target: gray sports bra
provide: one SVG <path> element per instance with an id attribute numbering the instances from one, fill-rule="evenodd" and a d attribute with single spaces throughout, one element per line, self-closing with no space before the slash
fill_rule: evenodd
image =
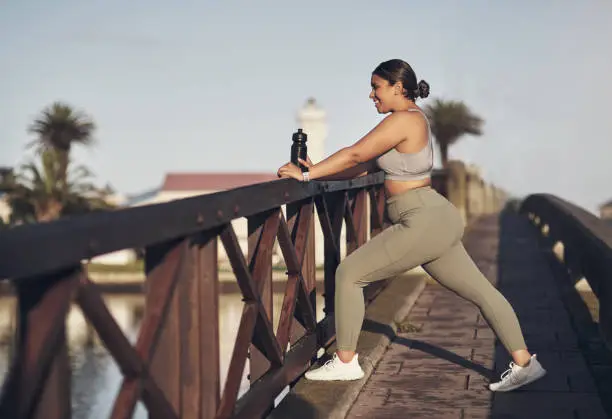
<path id="1" fill-rule="evenodd" d="M 410 109 L 409 111 L 421 112 L 427 123 L 428 127 L 428 138 L 427 145 L 422 149 L 414 153 L 402 153 L 393 148 L 380 156 L 376 160 L 378 167 L 385 172 L 385 179 L 405 181 L 426 179 L 430 177 L 433 166 L 433 148 L 431 130 L 428 118 L 418 109 Z"/>

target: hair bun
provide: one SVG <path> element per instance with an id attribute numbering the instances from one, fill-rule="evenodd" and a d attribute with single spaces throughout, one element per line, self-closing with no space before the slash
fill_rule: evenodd
<path id="1" fill-rule="evenodd" d="M 429 84 L 426 81 L 422 80 L 418 82 L 418 96 L 422 98 L 426 98 L 428 97 L 430 92 L 430 88 Z"/>

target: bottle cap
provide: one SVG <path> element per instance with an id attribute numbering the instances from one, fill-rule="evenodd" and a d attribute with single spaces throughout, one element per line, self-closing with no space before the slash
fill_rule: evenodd
<path id="1" fill-rule="evenodd" d="M 307 134 L 303 132 L 302 128 L 299 128 L 298 127 L 297 132 L 293 133 L 292 140 L 295 142 L 306 142 L 307 140 Z"/>

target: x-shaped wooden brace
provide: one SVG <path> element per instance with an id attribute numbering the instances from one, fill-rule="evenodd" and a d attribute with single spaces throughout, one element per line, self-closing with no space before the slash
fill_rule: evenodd
<path id="1" fill-rule="evenodd" d="M 280 210 L 273 212 L 265 222 L 259 248 L 271 248 L 274 243 L 274 236 L 277 236 L 288 270 L 288 279 L 281 317 L 276 335 L 262 302 L 261 293 L 264 281 L 262 276 L 266 269 L 267 252 L 257 252 L 252 261 L 250 270 L 239 246 L 236 236 L 231 224 L 226 225 L 220 234 L 221 239 L 239 284 L 245 303 L 227 376 L 226 384 L 217 415 L 220 418 L 230 417 L 237 399 L 242 374 L 248 355 L 248 349 L 251 341 L 271 363 L 273 369 L 282 365 L 290 335 L 291 326 L 296 306 L 296 298 L 299 302 L 300 313 L 308 331 L 316 330 L 316 318 L 308 297 L 301 271 L 312 214 L 312 201 L 300 207 L 299 221 L 296 230 L 296 238 L 294 244 L 285 219 Z"/>

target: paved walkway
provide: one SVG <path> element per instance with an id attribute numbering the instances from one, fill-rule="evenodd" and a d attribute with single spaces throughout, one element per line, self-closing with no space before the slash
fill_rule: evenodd
<path id="1" fill-rule="evenodd" d="M 606 418 L 597 390 L 584 358 L 577 345 L 577 339 L 548 263 L 539 249 L 532 228 L 527 221 L 512 214 L 500 217 L 487 217 L 475 224 L 464 238 L 466 247 L 483 272 L 504 294 L 515 308 L 529 346 L 550 373 L 537 382 L 511 393 L 492 393 L 485 387 L 491 378 L 497 379 L 508 366 L 510 358 L 473 305 L 436 284 L 428 285 L 407 319 L 418 330 L 399 334 L 364 387 L 347 417 L 376 419 L 393 418 L 466 419 L 470 418 L 573 419 L 593 419 Z"/>

